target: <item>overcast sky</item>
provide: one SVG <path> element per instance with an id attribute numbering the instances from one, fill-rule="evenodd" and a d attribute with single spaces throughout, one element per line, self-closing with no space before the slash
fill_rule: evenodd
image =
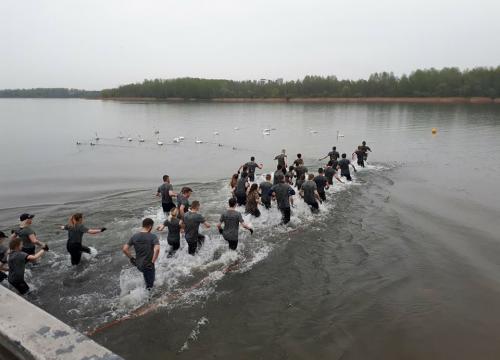
<path id="1" fill-rule="evenodd" d="M 2 0 L 0 4 L 0 88 L 57 87 L 72 87 L 90 89 L 101 89 L 150 78 L 195 77 L 241 79 L 277 78 L 298 79 L 308 74 L 323 75 L 336 75 L 341 78 L 360 78 L 379 71 L 392 71 L 398 75 L 420 68 L 454 66 L 462 68 L 500 65 L 500 0 L 418 0 L 414 1 L 398 0 L 245 0 L 156 0 L 81 0 Z"/>

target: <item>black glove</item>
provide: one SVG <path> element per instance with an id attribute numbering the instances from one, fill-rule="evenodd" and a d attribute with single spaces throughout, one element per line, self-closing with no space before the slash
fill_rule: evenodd
<path id="1" fill-rule="evenodd" d="M 218 228 L 219 233 L 222 234 L 223 234 L 223 229 L 222 228 Z"/>
<path id="2" fill-rule="evenodd" d="M 136 266 L 136 261 L 135 257 L 130 257 L 130 263 L 134 266 Z"/>
<path id="3" fill-rule="evenodd" d="M 41 248 L 45 251 L 49 251 L 49 248 L 47 244 L 46 244 Z"/>
<path id="4" fill-rule="evenodd" d="M 103 227 L 99 230 L 102 232 L 103 232 L 108 228 L 104 227 Z"/>
<path id="5" fill-rule="evenodd" d="M 248 229 L 251 234 L 252 236 L 254 232 L 252 228 L 250 228 Z"/>

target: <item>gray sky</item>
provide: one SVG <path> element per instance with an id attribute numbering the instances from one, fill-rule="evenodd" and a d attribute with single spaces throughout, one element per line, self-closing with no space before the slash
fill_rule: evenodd
<path id="1" fill-rule="evenodd" d="M 378 71 L 393 71 L 397 74 L 407 73 L 417 68 L 456 66 L 463 68 L 500 65 L 500 49 L 498 45 L 500 0 L 416 0 L 311 0 L 305 1 L 283 0 L 157 0 L 83 0 L 36 0 L 14 1 L 2 0 L 0 4 L 0 88 L 49 87 L 69 87 L 100 89 L 150 78 L 198 77 L 238 79 L 278 78 L 297 79 L 309 74 L 322 75 L 336 75 L 341 78 L 360 78 Z"/>

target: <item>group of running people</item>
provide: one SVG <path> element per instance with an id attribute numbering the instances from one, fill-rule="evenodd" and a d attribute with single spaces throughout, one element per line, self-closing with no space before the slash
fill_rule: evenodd
<path id="1" fill-rule="evenodd" d="M 244 206 L 246 213 L 257 217 L 261 215 L 258 205 L 263 205 L 265 209 L 270 209 L 274 199 L 282 215 L 282 223 L 287 224 L 290 220 L 293 203 L 296 190 L 314 214 L 318 212 L 320 203 L 326 200 L 326 191 L 333 183 L 334 179 L 342 183 L 342 177 L 351 182 L 350 167 L 357 171 L 344 152 L 341 156 L 334 146 L 330 152 L 318 161 L 330 158 L 324 169 L 319 167 L 317 175 L 310 173 L 299 153 L 293 165 L 287 166 L 287 156 L 285 148 L 275 159 L 278 163 L 274 174 L 265 174 L 265 180 L 258 184 L 254 182 L 256 169 L 263 169 L 263 164 L 256 163 L 254 157 L 240 167 L 230 180 L 231 197 L 228 201 L 228 207 L 220 216 L 217 228 L 231 250 L 237 250 L 240 225 L 253 235 L 253 230 L 249 224 L 245 223 L 241 212 L 237 210 L 237 206 Z M 199 233 L 200 224 L 209 229 L 211 226 L 200 212 L 200 201 L 189 201 L 193 191 L 190 187 L 184 186 L 179 193 L 174 192 L 169 175 L 163 175 L 163 184 L 158 187 L 156 195 L 161 198 L 162 208 L 167 219 L 155 229 L 160 232 L 168 230 L 167 241 L 170 247 L 167 256 L 171 258 L 180 247 L 182 232 L 187 243 L 189 255 L 194 255 L 204 242 L 205 236 Z M 48 245 L 39 240 L 31 226 L 34 218 L 33 214 L 24 213 L 20 217 L 20 224 L 18 228 L 11 231 L 9 247 L 3 243 L 9 238 L 0 230 L 0 282 L 6 279 L 21 295 L 29 292 L 29 287 L 24 278 L 26 263 L 35 262 L 49 250 Z M 144 218 L 141 230 L 132 236 L 122 249 L 131 262 L 143 275 L 147 289 L 152 289 L 155 279 L 155 264 L 160 254 L 160 243 L 157 235 L 153 234 L 154 222 L 151 218 Z M 68 224 L 59 228 L 68 232 L 67 249 L 71 257 L 71 265 L 79 265 L 83 252 L 90 253 L 90 248 L 82 245 L 83 234 L 98 234 L 106 231 L 105 227 L 93 229 L 84 225 L 83 213 L 76 213 L 70 217 Z M 370 149 L 364 140 L 353 153 L 352 158 L 356 157 L 358 166 L 364 167 Z M 36 251 L 36 245 L 41 248 Z M 130 251 L 133 246 L 134 254 Z M 340 177 L 336 174 L 340 170 Z"/>

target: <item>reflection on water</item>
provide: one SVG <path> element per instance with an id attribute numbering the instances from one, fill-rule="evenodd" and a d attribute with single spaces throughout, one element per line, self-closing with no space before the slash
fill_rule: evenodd
<path id="1" fill-rule="evenodd" d="M 494 106 L 222 104 L 136 104 L 75 100 L 0 100 L 2 133 L 8 134 L 0 145 L 0 168 L 0 224 L 3 230 L 15 225 L 17 215 L 27 209 L 37 214 L 35 226 L 40 239 L 49 241 L 52 250 L 39 266 L 28 270 L 28 280 L 36 290 L 30 300 L 81 330 L 89 330 L 119 318 L 147 301 L 139 273 L 130 268 L 119 249 L 146 215 L 160 221 L 162 217 L 154 192 L 164 172 L 172 176 L 176 191 L 183 182 L 191 184 L 209 220 L 215 224 L 228 196 L 227 178 L 253 154 L 265 166 L 263 173 L 273 170 L 273 158 L 284 146 L 291 157 L 301 151 L 311 170 L 321 165 L 318 161 L 333 145 L 350 154 L 362 139 L 375 151 L 369 157 L 369 167 L 358 173 L 352 186 L 336 184 L 317 218 L 299 201 L 289 228 L 280 227 L 277 209 L 257 219 L 245 216 L 257 228 L 254 236 L 245 235 L 237 254 L 229 251 L 214 229 L 207 232 L 209 239 L 197 258 L 189 257 L 183 248 L 172 260 L 161 256 L 158 273 L 158 287 L 152 301 L 160 305 L 159 310 L 95 334 L 95 339 L 128 358 L 141 358 L 142 352 L 134 344 L 148 338 L 151 359 L 177 355 L 186 358 L 363 358 L 496 358 L 499 343 L 494 304 L 499 300 L 498 200 L 500 108 Z M 71 268 L 65 248 L 65 235 L 56 228 L 77 210 L 85 213 L 88 225 L 109 227 L 109 232 L 83 240 L 98 251 L 77 268 Z M 95 147 L 87 144 L 97 131 L 100 139 Z M 173 144 L 173 137 L 185 136 L 184 142 Z M 165 145 L 159 148 L 155 129 Z M 439 130 L 435 137 L 430 133 L 433 127 Z M 337 140 L 337 130 L 346 136 Z M 265 129 L 276 128 L 264 136 Z M 136 141 L 140 134 L 146 142 Z"/>

